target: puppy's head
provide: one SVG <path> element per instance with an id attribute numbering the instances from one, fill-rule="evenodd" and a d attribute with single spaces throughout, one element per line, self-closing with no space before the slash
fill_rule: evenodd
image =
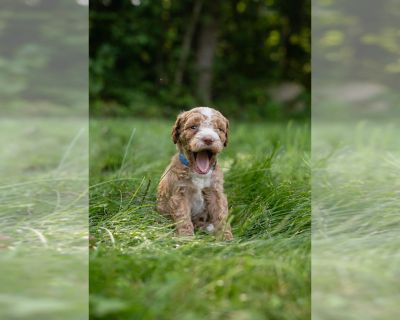
<path id="1" fill-rule="evenodd" d="M 179 151 L 183 153 L 189 161 L 191 169 L 200 174 L 204 174 L 208 173 L 215 163 L 217 156 L 228 143 L 228 139 L 229 121 L 217 110 L 207 107 L 198 107 L 179 114 L 172 131 L 172 138 L 174 143 L 177 144 Z"/>

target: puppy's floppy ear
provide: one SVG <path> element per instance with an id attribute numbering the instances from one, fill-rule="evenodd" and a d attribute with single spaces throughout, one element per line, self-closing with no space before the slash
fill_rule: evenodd
<path id="1" fill-rule="evenodd" d="M 183 125 L 184 117 L 186 113 L 187 112 L 183 112 L 178 115 L 178 116 L 172 130 L 172 138 L 175 145 L 178 142 L 181 129 L 182 125 Z"/>
<path id="2" fill-rule="evenodd" d="M 226 147 L 228 143 L 229 127 L 229 120 L 225 118 L 226 123 L 226 127 L 225 138 L 226 138 L 224 143 L 224 147 Z"/>

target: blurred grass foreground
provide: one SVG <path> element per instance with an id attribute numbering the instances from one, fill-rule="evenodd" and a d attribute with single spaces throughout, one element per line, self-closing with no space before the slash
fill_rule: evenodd
<path id="1" fill-rule="evenodd" d="M 88 132 L 83 130 L 86 125 L 85 121 L 53 119 L 4 119 L 0 119 L 1 171 L 2 180 L 0 186 L 1 203 L 0 220 L 0 318 L 5 319 L 84 319 L 87 314 L 87 192 L 87 154 L 80 152 L 87 147 Z"/>

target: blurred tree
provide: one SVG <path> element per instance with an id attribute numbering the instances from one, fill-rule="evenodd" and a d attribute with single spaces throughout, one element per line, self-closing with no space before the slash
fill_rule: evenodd
<path id="1" fill-rule="evenodd" d="M 196 0 L 193 7 L 193 11 L 190 19 L 188 28 L 186 30 L 183 41 L 180 57 L 175 76 L 175 85 L 180 86 L 182 83 L 183 76 L 187 62 L 190 52 L 193 37 L 195 30 L 202 8 L 203 4 L 203 0 Z"/>
<path id="2" fill-rule="evenodd" d="M 220 29 L 219 20 L 220 9 L 219 7 L 220 3 L 216 2 L 208 2 L 203 17 L 199 34 L 196 65 L 198 76 L 196 92 L 198 100 L 199 100 L 200 104 L 210 104 L 211 102 L 214 57 L 218 39 L 219 27 Z"/>

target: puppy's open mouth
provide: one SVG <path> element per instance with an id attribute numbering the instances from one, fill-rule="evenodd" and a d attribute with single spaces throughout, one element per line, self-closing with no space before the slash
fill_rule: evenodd
<path id="1" fill-rule="evenodd" d="M 214 158 L 214 154 L 209 150 L 204 150 L 197 152 L 193 152 L 194 162 L 194 170 L 200 174 L 204 174 L 208 173 L 211 168 L 213 164 Z"/>

